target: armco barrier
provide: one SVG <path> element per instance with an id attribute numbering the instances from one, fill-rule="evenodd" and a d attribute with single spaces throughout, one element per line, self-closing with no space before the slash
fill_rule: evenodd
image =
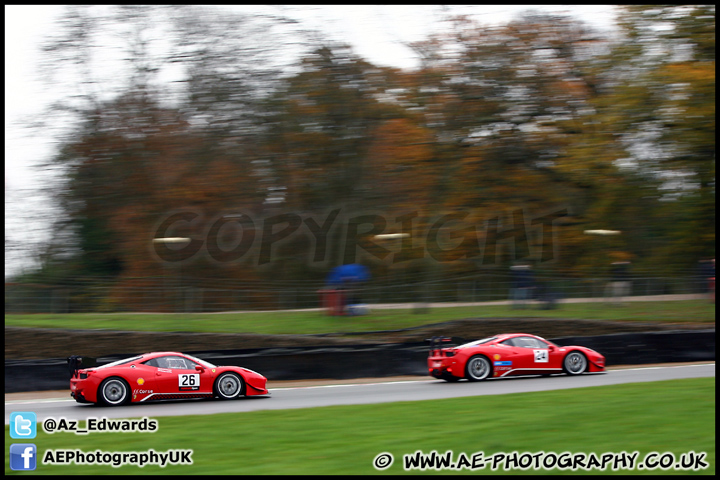
<path id="1" fill-rule="evenodd" d="M 402 375 L 427 376 L 426 363 L 428 343 L 404 343 L 398 344 L 360 345 L 319 347 L 297 347 L 223 351 L 187 352 L 217 365 L 238 365 L 260 372 L 270 380 L 330 379 L 345 379 L 367 377 L 384 377 Z M 556 338 L 551 340 L 559 345 L 582 345 L 596 350 L 605 356 L 607 365 L 638 364 L 715 360 L 715 329 L 704 330 L 614 334 L 597 336 Z M 66 359 L 49 359 L 5 361 L 5 393 L 26 391 L 57 390 L 69 389 L 69 373 Z M 143 352 L 119 354 L 97 359 L 100 365 Z"/>

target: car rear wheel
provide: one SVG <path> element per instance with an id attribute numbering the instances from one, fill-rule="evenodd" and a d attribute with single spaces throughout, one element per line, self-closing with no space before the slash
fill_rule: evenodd
<path id="1" fill-rule="evenodd" d="M 563 367 L 565 371 L 568 375 L 579 375 L 585 372 L 587 368 L 587 360 L 584 354 L 574 351 L 576 352 L 570 352 L 565 358 L 563 362 Z"/>
<path id="2" fill-rule="evenodd" d="M 127 383 L 122 379 L 118 377 L 110 377 L 101 383 L 98 393 L 98 397 L 99 403 L 108 406 L 117 406 L 125 404 L 129 401 L 129 393 L 130 391 Z"/>
<path id="3" fill-rule="evenodd" d="M 215 382 L 215 393 L 219 398 L 227 400 L 236 398 L 243 394 L 244 386 L 243 379 L 237 374 L 228 372 L 220 375 Z"/>
<path id="4" fill-rule="evenodd" d="M 466 378 L 470 381 L 482 381 L 492 375 L 492 368 L 489 360 L 487 357 L 480 355 L 476 355 L 469 359 L 466 365 Z"/>

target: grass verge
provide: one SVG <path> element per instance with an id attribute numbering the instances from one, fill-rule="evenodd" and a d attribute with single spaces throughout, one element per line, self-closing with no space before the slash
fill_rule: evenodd
<path id="1" fill-rule="evenodd" d="M 609 474 L 648 473 L 715 474 L 715 378 L 702 378 L 542 392 L 426 401 L 178 417 L 159 417 L 158 431 L 151 433 L 93 433 L 86 435 L 59 433 L 49 435 L 41 431 L 33 441 L 42 459 L 50 449 L 76 449 L 86 452 L 142 452 L 151 449 L 161 453 L 171 449 L 192 449 L 193 465 L 157 467 L 78 465 L 63 466 L 38 464 L 35 474 L 143 474 L 194 475 L 217 474 L 303 474 L 307 475 L 374 474 L 373 459 L 385 451 L 395 457 L 394 463 L 382 474 L 420 473 L 403 471 L 403 454 L 453 451 L 453 461 L 463 452 L 470 458 L 477 452 L 483 452 L 486 458 L 498 452 L 511 453 L 565 452 L 601 455 L 605 453 L 638 452 L 638 462 L 651 452 L 671 452 L 677 460 L 686 452 L 706 453 L 704 460 L 709 466 L 696 472 L 675 470 L 614 471 L 610 470 L 588 472 Z M 581 473 L 585 471 L 513 470 L 508 472 L 487 468 L 477 471 L 464 470 L 459 473 L 486 474 Z M 5 445 L 13 443 L 5 426 Z M 5 474 L 20 473 L 10 470 L 6 455 Z M 436 473 L 455 473 L 447 470 Z"/>
<path id="2" fill-rule="evenodd" d="M 528 309 L 516 311 L 508 306 L 447 307 L 430 309 L 427 313 L 416 314 L 410 309 L 377 310 L 366 316 L 346 317 L 334 317 L 318 311 L 286 312 L 282 311 L 211 314 L 191 313 L 169 314 L 5 314 L 5 326 L 78 329 L 100 329 L 140 331 L 283 334 L 313 334 L 339 332 L 363 332 L 398 329 L 466 318 L 559 318 L 633 322 L 704 323 L 711 325 L 715 323 L 715 305 L 706 301 L 694 300 L 690 301 L 629 302 L 622 306 L 615 306 L 598 303 L 576 304 L 564 304 L 553 310 Z"/>

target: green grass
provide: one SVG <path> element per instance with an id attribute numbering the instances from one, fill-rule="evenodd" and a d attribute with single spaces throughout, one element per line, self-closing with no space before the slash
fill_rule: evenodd
<path id="1" fill-rule="evenodd" d="M 699 472 L 670 470 L 589 472 L 610 474 L 645 473 L 715 474 L 715 378 L 702 378 L 531 393 L 367 405 L 158 418 L 158 431 L 151 433 L 92 433 L 85 435 L 39 432 L 34 442 L 42 459 L 48 449 L 72 448 L 87 452 L 166 451 L 170 449 L 192 449 L 193 466 L 156 467 L 74 465 L 64 466 L 39 464 L 34 474 L 166 474 L 170 475 L 251 474 L 376 474 L 371 462 L 379 453 L 388 452 L 396 459 L 384 474 L 420 473 L 403 471 L 403 455 L 420 451 L 424 453 L 453 451 L 453 461 L 463 452 L 469 457 L 481 450 L 486 458 L 496 452 L 536 453 L 540 452 L 601 454 L 638 451 L 640 461 L 650 452 L 673 452 L 677 459 L 685 452 L 706 452 L 707 469 Z M 507 473 L 574 473 L 527 470 L 515 470 Z M 503 474 L 487 469 L 462 473 Z M 13 441 L 5 427 L 6 452 Z M 9 460 L 6 454 L 5 473 L 10 475 Z M 439 383 L 437 388 L 451 388 Z"/>
<path id="2" fill-rule="evenodd" d="M 107 329 L 114 330 L 248 333 L 275 334 L 309 334 L 343 332 L 364 332 L 405 328 L 446 321 L 467 318 L 530 317 L 585 319 L 636 322 L 700 323 L 715 324 L 715 305 L 706 301 L 690 301 L 640 302 L 629 302 L 622 306 L 605 305 L 601 303 L 565 304 L 554 310 L 529 309 L 525 310 L 514 310 L 507 306 L 486 306 L 433 308 L 428 313 L 414 314 L 411 309 L 377 310 L 366 316 L 350 317 L 329 316 L 319 311 L 283 312 L 262 312 L 207 314 L 186 313 L 172 314 L 5 314 L 5 326 L 81 329 Z"/>

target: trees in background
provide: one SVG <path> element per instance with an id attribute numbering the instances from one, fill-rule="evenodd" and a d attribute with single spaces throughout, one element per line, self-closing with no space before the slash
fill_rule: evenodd
<path id="1" fill-rule="evenodd" d="M 660 274 L 687 271 L 699 258 L 714 255 L 715 150 L 714 7 L 622 7 L 619 39 L 609 39 L 571 18 L 529 13 L 505 25 L 489 27 L 458 17 L 450 30 L 413 45 L 422 65 L 411 72 L 375 66 L 335 42 L 299 36 L 290 19 L 251 17 L 189 7 L 71 7 L 62 21 L 61 34 L 48 42 L 46 66 L 61 79 L 75 81 L 76 93 L 55 105 L 55 113 L 69 120 L 53 163 L 64 168 L 66 182 L 57 191 L 77 255 L 62 260 L 68 274 L 131 278 L 157 275 L 162 268 L 150 253 L 153 229 L 161 217 L 181 207 L 202 210 L 206 222 L 225 212 L 324 214 L 333 206 L 348 206 L 403 219 L 425 233 L 438 218 L 454 214 L 455 251 L 443 268 L 470 272 L 484 266 L 507 267 L 515 260 L 546 261 L 552 240 L 532 221 L 550 214 L 560 255 L 547 265 L 568 275 L 598 274 L 617 255 Z M 258 269 L 249 264 L 235 269 L 203 258 L 183 266 L 186 275 L 198 278 L 259 279 L 322 278 L 323 273 L 304 267 L 296 250 L 308 247 L 306 237 L 277 250 L 282 268 Z M 512 222 L 525 222 L 530 250 L 501 248 L 490 258 L 478 257 L 478 248 L 496 241 L 489 236 L 523 226 Z M 606 243 L 582 233 L 589 229 L 616 229 L 624 234 Z M 105 63 L 102 52 L 119 49 L 118 63 Z"/>

